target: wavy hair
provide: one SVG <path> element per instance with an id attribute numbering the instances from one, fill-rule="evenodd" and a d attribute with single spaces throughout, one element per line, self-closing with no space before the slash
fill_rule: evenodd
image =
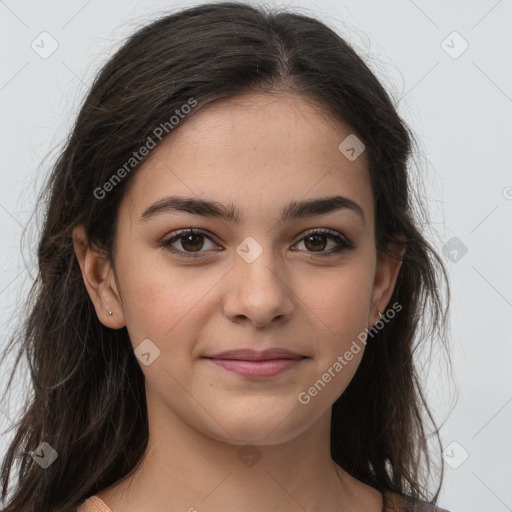
<path id="1" fill-rule="evenodd" d="M 193 97 L 198 103 L 181 123 L 205 106 L 250 92 L 293 92 L 319 105 L 329 118 L 348 126 L 365 144 L 375 208 L 375 245 L 378 253 L 386 252 L 388 242 L 404 243 L 406 249 L 391 302 L 401 304 L 402 310 L 369 341 L 355 376 L 331 409 L 331 458 L 351 475 L 382 492 L 387 490 L 421 499 L 429 498 L 425 485 L 433 459 L 427 442 L 426 417 L 431 420 L 440 445 L 440 435 L 423 394 L 414 356 L 416 348 L 443 339 L 448 309 L 439 293 L 444 279 L 449 298 L 448 278 L 442 259 L 421 233 L 427 217 L 419 195 L 411 185 L 409 166 L 415 143 L 413 133 L 400 118 L 388 93 L 355 50 L 334 30 L 316 18 L 297 13 L 234 2 L 206 3 L 163 16 L 133 33 L 99 71 L 81 107 L 70 134 L 56 160 L 37 202 L 44 215 L 37 251 L 37 272 L 26 306 L 29 313 L 9 341 L 5 354 L 17 345 L 19 353 L 8 383 L 7 390 L 24 352 L 30 368 L 32 392 L 26 401 L 1 467 L 2 497 L 5 503 L 15 463 L 18 471 L 16 483 L 3 512 L 72 511 L 83 499 L 129 476 L 140 464 L 149 438 L 144 377 L 125 329 L 111 330 L 99 321 L 85 287 L 75 254 L 71 232 L 76 225 L 84 224 L 89 242 L 112 258 L 118 207 L 140 161 L 100 199 L 97 192 L 170 117 Z M 33 454 L 43 441 L 57 451 L 58 461 L 42 469 Z"/>

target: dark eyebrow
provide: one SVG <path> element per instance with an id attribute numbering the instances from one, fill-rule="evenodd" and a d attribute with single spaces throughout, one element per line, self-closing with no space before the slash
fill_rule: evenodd
<path id="1" fill-rule="evenodd" d="M 182 211 L 206 217 L 219 218 L 232 222 L 239 223 L 242 217 L 239 211 L 233 204 L 223 205 L 217 202 L 200 199 L 174 196 L 170 196 L 159 200 L 144 210 L 141 216 L 141 220 L 145 221 L 160 213 L 172 213 L 178 211 Z M 282 210 L 280 222 L 293 219 L 325 214 L 344 209 L 351 210 L 357 214 L 365 225 L 364 212 L 360 205 L 348 197 L 337 196 L 298 201 L 293 201 Z"/>

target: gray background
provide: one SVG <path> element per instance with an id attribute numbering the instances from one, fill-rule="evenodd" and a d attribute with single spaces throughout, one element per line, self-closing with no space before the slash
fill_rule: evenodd
<path id="1" fill-rule="evenodd" d="M 451 512 L 512 511 L 512 434 L 512 387 L 510 367 L 512 348 L 509 326 L 512 315 L 512 248 L 510 224 L 512 217 L 511 127 L 512 109 L 512 70 L 511 1 L 386 1 L 327 0 L 265 4 L 293 8 L 319 17 L 352 43 L 395 98 L 399 114 L 408 122 L 421 142 L 420 170 L 425 176 L 431 223 L 426 232 L 447 263 L 452 290 L 450 344 L 454 372 L 450 372 L 445 356 L 438 350 L 421 356 L 431 364 L 421 377 L 428 381 L 427 394 L 441 432 L 447 464 L 440 504 Z M 28 233 L 26 246 L 20 250 L 20 236 L 31 215 L 39 186 L 72 125 L 77 109 L 97 69 L 121 43 L 125 36 L 166 10 L 175 10 L 197 2 L 144 1 L 22 2 L 0 0 L 0 94 L 2 155 L 0 201 L 0 316 L 3 344 L 11 331 L 34 272 L 34 231 Z M 3 432 L 16 417 L 23 372 L 18 377 L 12 401 L 0 404 L 0 426 Z M 1 435 L 0 454 L 4 453 L 11 435 Z M 59 45 L 50 56 L 51 45 Z M 450 252 L 442 251 L 447 242 Z"/>

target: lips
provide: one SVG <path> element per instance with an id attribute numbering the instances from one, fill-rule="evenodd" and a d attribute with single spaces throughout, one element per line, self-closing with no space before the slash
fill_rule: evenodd
<path id="1" fill-rule="evenodd" d="M 240 360 L 249 361 L 265 361 L 283 359 L 303 359 L 305 356 L 283 348 L 273 348 L 262 351 L 257 351 L 250 349 L 231 350 L 204 357 L 211 359 Z"/>
<path id="2" fill-rule="evenodd" d="M 277 376 L 299 366 L 302 360 L 308 359 L 308 357 L 283 348 L 274 348 L 261 351 L 257 351 L 250 349 L 229 350 L 212 355 L 202 357 L 216 366 L 245 378 L 252 379 L 264 379 Z"/>

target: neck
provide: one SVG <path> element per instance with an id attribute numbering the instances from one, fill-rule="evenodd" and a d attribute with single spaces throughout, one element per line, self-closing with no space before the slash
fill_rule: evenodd
<path id="1" fill-rule="evenodd" d="M 361 484 L 338 466 L 337 471 L 330 455 L 330 410 L 306 431 L 281 444 L 267 445 L 257 442 L 235 445 L 216 440 L 192 428 L 174 416 L 150 422 L 149 442 L 141 466 L 129 477 L 115 485 L 96 493 L 112 510 L 119 512 L 184 510 L 189 512 L 214 511 L 233 512 L 257 510 L 292 512 L 307 510 L 311 512 L 360 510 L 353 504 L 361 504 Z M 381 499 L 379 491 L 373 490 L 371 511 L 381 512 L 381 505 L 374 505 Z M 151 425 L 166 425 L 166 428 L 151 429 Z"/>

